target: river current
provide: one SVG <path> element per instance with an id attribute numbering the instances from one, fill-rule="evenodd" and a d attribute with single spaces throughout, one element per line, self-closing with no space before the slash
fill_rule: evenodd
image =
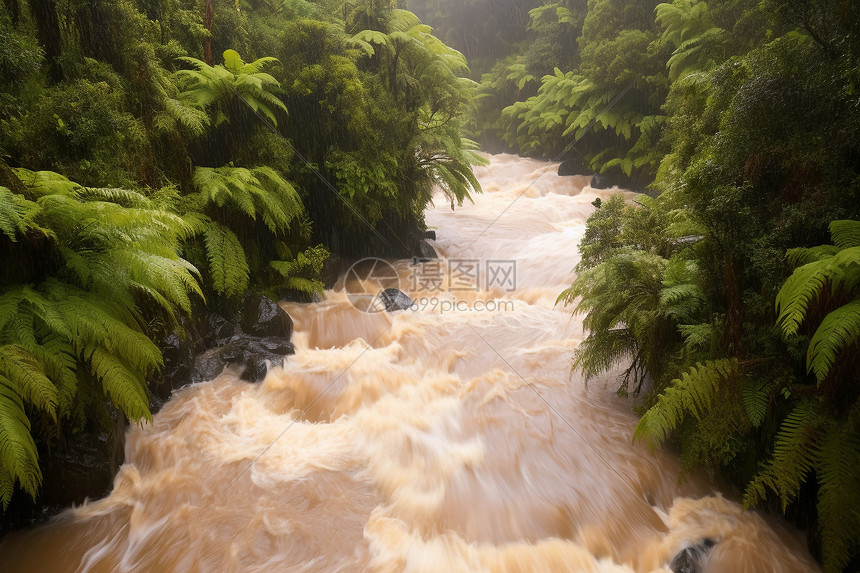
<path id="1" fill-rule="evenodd" d="M 550 163 L 496 154 L 489 165 L 475 170 L 485 192 L 455 210 L 442 198 L 425 213 L 428 225 L 436 231 L 439 260 L 390 262 L 395 274 L 380 279 L 370 274 L 343 278 L 319 304 L 283 304 L 294 320 L 296 353 L 258 385 L 246 384 L 230 368 L 213 381 L 180 389 L 148 425 L 128 430 L 125 462 L 108 497 L 69 510 L 41 528 L 8 536 L 0 547 L 4 572 L 292 571 L 453 572 L 665 572 L 676 553 L 707 538 L 715 542 L 704 569 L 709 573 L 818 571 L 799 532 L 723 497 L 706 477 L 691 474 L 679 481 L 680 464 L 673 456 L 630 441 L 636 421 L 630 401 L 614 396 L 618 373 L 585 384 L 579 373 L 570 371 L 572 352 L 584 336 L 581 319 L 554 305 L 557 295 L 570 284 L 579 257 L 577 247 L 595 198 L 622 191 L 593 191 L 586 177 L 558 177 Z M 354 293 L 394 285 L 411 296 L 416 305 L 400 312 L 369 312 Z"/>

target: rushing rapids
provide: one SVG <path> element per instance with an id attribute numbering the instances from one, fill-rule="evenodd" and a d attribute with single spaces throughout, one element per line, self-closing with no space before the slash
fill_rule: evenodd
<path id="1" fill-rule="evenodd" d="M 427 212 L 427 223 L 437 230 L 439 261 L 394 263 L 397 283 L 416 301 L 412 309 L 393 313 L 366 313 L 353 307 L 355 286 L 344 280 L 318 305 L 286 304 L 296 323 L 296 354 L 258 385 L 242 383 L 234 371 L 178 392 L 149 425 L 128 430 L 125 461 L 109 497 L 70 510 L 42 528 L 9 536 L 0 547 L 3 571 L 372 571 L 376 572 L 541 571 L 666 571 L 675 554 L 706 539 L 713 540 L 705 572 L 797 572 L 817 570 L 798 533 L 722 497 L 704 477 L 690 476 L 679 484 L 679 465 L 671 456 L 630 441 L 635 422 L 629 402 L 613 396 L 615 376 L 585 384 L 570 368 L 571 353 L 583 336 L 581 320 L 554 306 L 556 295 L 570 283 L 578 258 L 577 247 L 594 199 L 613 192 L 591 190 L 587 178 L 558 178 L 548 164 L 501 154 L 477 172 L 485 192 L 452 213 L 444 200 Z"/>

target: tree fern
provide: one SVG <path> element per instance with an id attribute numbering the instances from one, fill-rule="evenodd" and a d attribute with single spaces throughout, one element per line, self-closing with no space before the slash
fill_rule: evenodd
<path id="1" fill-rule="evenodd" d="M 196 69 L 177 71 L 174 75 L 174 80 L 180 87 L 179 102 L 203 110 L 218 105 L 218 113 L 223 115 L 226 104 L 237 98 L 254 112 L 262 115 L 273 125 L 277 126 L 277 113 L 287 113 L 286 105 L 273 94 L 280 90 L 278 81 L 272 76 L 262 71 L 270 63 L 277 62 L 276 58 L 266 57 L 246 64 L 235 50 L 226 50 L 223 55 L 224 65 L 209 66 L 205 62 L 189 57 L 179 58 Z M 199 126 L 203 123 L 199 119 L 190 116 L 175 105 L 167 108 L 178 117 L 184 117 L 186 125 L 194 128 Z"/>
<path id="2" fill-rule="evenodd" d="M 143 193 L 134 190 L 85 188 L 56 173 L 16 170 L 26 187 L 23 196 L 0 189 L 0 210 L 4 234 L 13 241 L 11 255 L 22 258 L 36 254 L 23 284 L 6 284 L 0 292 L 0 500 L 7 505 L 16 484 L 35 497 L 41 478 L 29 414 L 41 412 L 47 415 L 38 417 L 41 433 L 48 418 L 61 427 L 76 408 L 76 395 L 86 385 L 93 384 L 132 420 L 149 419 L 147 390 L 144 379 L 163 363 L 158 347 L 148 338 L 141 303 L 153 304 L 171 318 L 177 309 L 190 310 L 189 294 L 201 295 L 196 269 L 177 255 L 179 240 L 189 237 L 193 229 L 175 213 L 164 210 Z"/>
<path id="3" fill-rule="evenodd" d="M 713 25 L 708 6 L 705 1 L 674 0 L 674 2 L 660 4 L 655 8 L 656 20 L 663 28 L 662 40 L 675 48 L 667 64 L 670 74 L 670 79 L 675 80 L 684 74 L 713 67 L 715 60 L 713 53 L 729 36 L 726 31 Z"/>
<path id="4" fill-rule="evenodd" d="M 250 269 L 243 244 L 237 232 L 242 226 L 241 218 L 253 221 L 261 221 L 272 235 L 272 240 L 285 235 L 294 222 L 298 222 L 304 211 L 302 203 L 294 187 L 272 168 L 264 167 L 250 169 L 233 167 L 209 168 L 199 167 L 195 169 L 193 180 L 196 191 L 184 198 L 184 207 L 195 233 L 202 237 L 213 287 L 216 293 L 229 296 L 242 294 L 248 286 Z"/>
<path id="5" fill-rule="evenodd" d="M 673 380 L 670 385 L 659 397 L 656 404 L 647 410 L 638 423 L 634 433 L 634 439 L 647 439 L 652 445 L 662 443 L 681 423 L 687 414 L 691 414 L 697 419 L 701 419 L 710 408 L 712 403 L 722 386 L 729 383 L 738 376 L 738 365 L 736 359 L 721 359 L 698 364 L 687 371 L 678 379 Z"/>

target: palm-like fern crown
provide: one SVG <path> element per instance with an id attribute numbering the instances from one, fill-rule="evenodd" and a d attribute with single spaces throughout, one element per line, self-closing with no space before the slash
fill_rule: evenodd
<path id="1" fill-rule="evenodd" d="M 428 197 L 434 186 L 440 189 L 452 204 L 461 204 L 473 192 L 480 192 L 480 185 L 472 171 L 472 165 L 487 165 L 487 160 L 477 152 L 478 147 L 475 142 L 460 137 L 458 124 L 449 120 L 462 114 L 465 107 L 472 102 L 475 83 L 460 75 L 468 72 L 467 62 L 464 56 L 434 36 L 430 27 L 421 23 L 417 16 L 408 10 L 394 9 L 385 12 L 385 23 L 377 26 L 382 29 L 363 29 L 353 34 L 348 41 L 371 57 L 380 50 L 387 54 L 395 73 L 387 73 L 388 87 L 395 96 L 408 101 L 407 105 L 416 107 L 415 112 L 419 129 L 409 145 L 419 170 L 423 173 Z M 358 22 L 366 22 L 367 18 L 353 18 Z"/>
<path id="2" fill-rule="evenodd" d="M 664 28 L 662 39 L 675 49 L 667 64 L 671 81 L 685 74 L 705 70 L 715 65 L 716 48 L 729 39 L 729 35 L 725 30 L 714 25 L 706 1 L 675 0 L 671 3 L 659 4 L 656 8 L 656 21 Z"/>
<path id="3" fill-rule="evenodd" d="M 279 83 L 273 76 L 262 71 L 269 63 L 277 62 L 277 58 L 267 57 L 261 58 L 246 64 L 235 50 L 228 50 L 224 52 L 224 64 L 212 66 L 194 58 L 184 57 L 179 59 L 192 65 L 195 69 L 178 71 L 173 75 L 180 87 L 179 101 L 186 106 L 202 110 L 225 105 L 236 97 L 254 112 L 262 115 L 275 126 L 277 125 L 277 111 L 288 112 L 285 104 L 275 95 L 279 90 Z M 230 119 L 224 114 L 224 109 L 217 109 L 215 125 Z"/>
<path id="4" fill-rule="evenodd" d="M 28 410 L 42 412 L 58 423 L 70 413 L 79 385 L 95 382 L 131 420 L 150 419 L 144 377 L 162 364 L 159 350 L 146 335 L 139 303 L 146 300 L 159 306 L 171 318 L 177 308 L 190 311 L 189 292 L 202 296 L 194 267 L 177 256 L 177 243 L 191 234 L 192 228 L 176 215 L 157 206 L 166 197 L 151 197 L 124 189 L 87 189 L 55 173 L 18 170 L 18 175 L 27 186 L 27 198 L 0 187 L 0 228 L 13 249 L 20 245 L 22 254 L 32 247 L 22 243 L 37 239 L 49 264 L 38 276 L 29 277 L 28 284 L 5 285 L 0 293 L 0 500 L 7 505 L 16 482 L 34 497 L 41 478 Z"/>

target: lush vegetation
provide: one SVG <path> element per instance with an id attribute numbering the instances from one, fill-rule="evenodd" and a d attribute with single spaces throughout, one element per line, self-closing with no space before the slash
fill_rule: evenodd
<path id="1" fill-rule="evenodd" d="M 464 57 L 435 37 L 417 17 L 388 0 L 251 1 L 217 0 L 107 0 L 103 1 L 9 0 L 0 9 L 0 371 L 0 502 L 7 505 L 17 486 L 35 497 L 41 480 L 38 455 L 94 420 L 110 420 L 114 406 L 135 422 L 149 419 L 147 382 L 163 363 L 157 339 L 180 328 L 181 319 L 206 301 L 238 301 L 249 287 L 277 296 L 306 296 L 321 290 L 323 265 L 330 252 L 342 255 L 410 255 L 424 229 L 423 212 L 434 188 L 441 188 L 454 206 L 479 188 L 470 167 L 482 161 L 459 131 L 474 97 Z"/>
<path id="2" fill-rule="evenodd" d="M 828 572 L 857 567 L 860 557 L 860 385 L 860 67 L 857 3 L 808 0 L 800 2 L 690 1 L 621 3 L 592 0 L 586 3 L 558 2 L 532 11 L 533 28 L 550 12 L 580 28 L 575 65 L 561 66 L 538 80 L 523 55 L 486 76 L 481 89 L 497 98 L 511 82 L 537 93 L 503 108 L 499 124 L 489 125 L 520 150 L 548 156 L 574 151 L 593 169 L 645 170 L 654 182 L 648 195 L 627 203 L 619 195 L 601 204 L 589 220 L 576 281 L 558 299 L 583 315 L 590 334 L 575 353 L 574 366 L 590 377 L 624 366 L 619 394 L 642 393 L 637 439 L 678 448 L 684 468 L 706 467 L 736 484 L 747 507 L 774 506 L 809 530 L 812 547 Z"/>

